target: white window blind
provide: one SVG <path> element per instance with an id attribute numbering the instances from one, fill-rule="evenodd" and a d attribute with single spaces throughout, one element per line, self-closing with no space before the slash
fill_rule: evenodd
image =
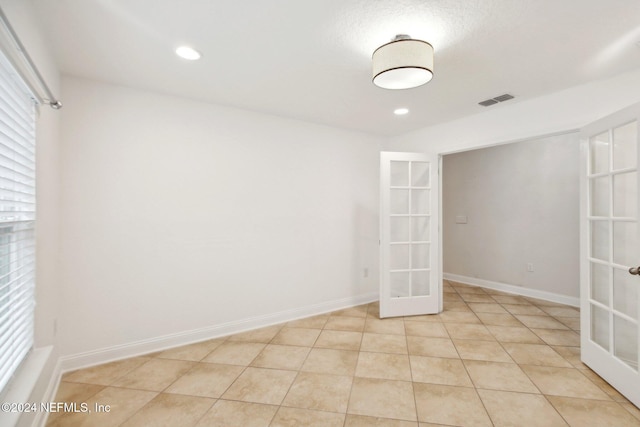
<path id="1" fill-rule="evenodd" d="M 35 267 L 35 102 L 3 54 L 0 51 L 0 392 L 4 389 L 14 373 L 33 345 L 33 334 Z"/>

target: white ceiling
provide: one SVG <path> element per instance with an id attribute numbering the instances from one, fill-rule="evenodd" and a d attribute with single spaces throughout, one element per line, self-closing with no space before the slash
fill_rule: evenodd
<path id="1" fill-rule="evenodd" d="M 489 109 L 503 108 L 525 99 L 640 68 L 640 1 L 632 0 L 204 0 L 32 0 L 59 65 L 63 73 L 144 89 L 382 135 L 395 135 Z M 371 83 L 371 55 L 374 49 L 401 33 L 430 42 L 435 47 L 435 76 L 429 84 L 415 89 L 392 91 L 381 89 Z M 172 51 L 180 44 L 190 44 L 204 54 L 200 61 L 190 62 L 177 58 Z M 514 94 L 516 99 L 490 107 L 480 107 L 477 102 L 506 93 Z M 412 112 L 399 118 L 391 114 L 396 107 L 408 107 Z"/>

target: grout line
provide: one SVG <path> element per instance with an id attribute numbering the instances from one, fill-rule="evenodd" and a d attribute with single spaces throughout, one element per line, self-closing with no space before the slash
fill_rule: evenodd
<path id="1" fill-rule="evenodd" d="M 147 392 L 155 393 L 155 396 L 148 402 L 128 417 L 127 420 L 136 415 L 155 399 L 162 394 L 167 394 L 165 391 L 181 378 L 193 371 L 200 363 L 218 363 L 216 362 L 202 362 L 213 353 L 221 346 L 228 342 L 239 343 L 256 343 L 252 341 L 238 341 L 228 340 L 232 335 L 224 338 L 222 342 L 198 361 L 194 361 L 181 359 L 165 359 L 155 355 L 148 360 L 118 376 L 107 385 L 87 383 L 81 383 L 61 380 L 74 384 L 88 384 L 103 387 L 92 395 L 94 396 L 108 387 L 133 390 L 141 390 Z M 340 310 L 328 314 L 321 328 L 302 328 L 306 329 L 320 330 L 310 346 L 306 345 L 302 346 L 298 345 L 282 344 L 277 345 L 308 348 L 308 351 L 298 369 L 295 369 L 296 374 L 283 397 L 279 405 L 268 405 L 276 408 L 276 409 L 270 421 L 271 424 L 279 412 L 284 407 L 283 403 L 302 372 L 302 368 L 309 358 L 311 353 L 315 349 L 321 349 L 343 351 L 357 352 L 354 371 L 352 375 L 350 375 L 351 383 L 346 403 L 346 408 L 344 413 L 306 408 L 296 408 L 298 409 L 338 414 L 343 415 L 343 427 L 347 424 L 347 419 L 349 415 L 349 406 L 354 388 L 354 384 L 356 379 L 356 373 L 361 354 L 367 353 L 361 349 L 365 333 L 384 335 L 402 336 L 399 334 L 391 334 L 376 332 L 366 332 L 366 326 L 371 317 L 371 323 L 374 322 L 375 316 L 369 316 L 373 311 L 373 303 L 368 303 L 364 319 L 364 325 L 362 331 L 346 331 L 325 329 L 332 315 Z M 467 310 L 460 312 L 471 312 L 479 323 L 474 323 L 455 321 L 445 321 L 440 317 L 434 317 L 435 320 L 440 320 L 434 324 L 440 324 L 444 330 L 447 338 L 452 344 L 458 357 L 452 360 L 460 360 L 464 368 L 466 374 L 471 381 L 471 387 L 466 386 L 466 388 L 473 388 L 483 406 L 487 415 L 493 425 L 493 420 L 484 402 L 480 396 L 478 390 L 494 390 L 478 387 L 472 376 L 470 375 L 467 363 L 471 359 L 463 359 L 447 327 L 447 324 L 457 324 L 482 325 L 495 340 L 486 342 L 497 342 L 502 349 L 509 357 L 512 362 L 501 362 L 487 361 L 493 363 L 503 363 L 511 365 L 514 364 L 522 371 L 528 380 L 532 383 L 539 394 L 535 393 L 520 391 L 502 390 L 498 389 L 494 391 L 509 393 L 514 393 L 530 395 L 540 395 L 544 397 L 546 401 L 562 419 L 566 422 L 565 418 L 562 415 L 549 399 L 549 395 L 545 395 L 538 386 L 524 370 L 522 366 L 531 366 L 544 367 L 548 365 L 530 365 L 518 363 L 514 358 L 506 349 L 505 345 L 511 343 L 508 341 L 502 341 L 497 338 L 496 333 L 492 332 L 488 326 L 502 326 L 515 327 L 517 326 L 500 324 L 494 325 L 488 324 L 480 318 L 476 312 L 471 309 L 469 303 L 474 304 L 473 302 L 468 302 L 464 300 L 463 295 L 469 295 L 468 299 L 474 299 L 473 295 L 486 295 L 496 302 L 488 304 L 496 304 L 519 321 L 521 325 L 517 327 L 525 329 L 535 336 L 540 336 L 532 329 L 549 329 L 547 328 L 532 328 L 526 325 L 505 307 L 504 304 L 508 305 L 513 303 L 502 303 L 495 299 L 495 296 L 500 294 L 487 293 L 483 288 L 482 293 L 472 294 L 461 292 L 447 281 L 444 282 L 452 288 L 453 292 L 449 292 L 443 293 L 443 299 L 448 300 L 447 295 L 455 295 L 457 298 L 449 303 L 455 302 L 459 307 L 466 307 Z M 176 361 L 189 362 L 193 364 L 183 375 L 175 379 L 166 387 L 161 392 L 124 387 L 118 387 L 111 385 L 115 382 L 146 365 L 155 359 L 158 360 L 172 360 Z M 584 400 L 596 402 L 615 402 L 623 411 L 631 416 L 635 416 L 622 404 L 628 401 L 621 402 L 616 400 L 582 370 L 573 365 L 568 357 L 574 358 L 572 352 L 567 352 L 567 357 L 560 353 L 553 347 L 576 347 L 567 345 L 551 345 L 543 340 L 542 344 L 515 342 L 512 344 L 522 344 L 548 347 L 563 360 L 569 363 L 570 367 L 566 368 L 554 367 L 554 369 L 573 369 L 577 371 L 606 396 L 608 400 L 591 399 L 587 399 L 579 397 L 569 397 L 573 399 Z M 360 337 L 357 350 L 349 349 L 316 347 L 320 337 L 324 331 L 345 332 L 351 332 L 360 333 Z M 278 331 L 266 342 L 260 342 L 263 346 L 259 353 L 250 361 L 245 365 L 231 365 L 242 367 L 240 373 L 220 395 L 218 399 L 210 398 L 214 400 L 210 406 L 196 422 L 197 423 L 205 417 L 220 400 L 227 400 L 245 403 L 251 403 L 240 400 L 228 399 L 222 399 L 222 397 L 236 382 L 247 370 L 251 365 L 265 350 L 270 345 L 275 345 L 273 342 L 281 331 L 287 327 L 286 322 L 278 325 Z M 409 346 L 409 337 L 414 335 L 407 334 L 407 322 L 412 321 L 412 318 L 401 317 L 405 340 L 406 350 L 406 354 L 392 353 L 385 351 L 374 351 L 371 353 L 401 355 L 407 358 L 409 365 L 410 381 L 412 385 L 414 403 L 415 407 L 417 424 L 420 422 L 418 411 L 418 405 L 415 388 L 417 383 L 414 379 L 414 373 Z M 534 301 L 524 298 L 528 305 L 539 309 L 545 313 L 537 317 L 548 317 L 557 321 L 570 328 L 562 331 L 570 331 L 575 334 L 577 332 L 560 321 L 558 317 L 552 315 L 546 312 L 543 307 L 550 308 L 559 306 L 559 304 L 552 306 L 539 305 Z M 435 337 L 417 335 L 418 337 L 429 338 L 441 338 Z M 437 356 L 427 356 L 442 359 L 453 359 Z M 445 311 L 454 312 L 456 310 L 446 310 L 447 303 L 445 301 Z M 341 316 L 344 317 L 363 318 L 359 316 Z M 284 370 L 279 368 L 260 368 L 263 369 L 269 369 Z M 192 396 L 202 398 L 205 396 Z M 466 338 L 472 340 L 478 338 Z M 401 381 L 399 380 L 388 380 L 391 381 Z M 436 383 L 426 383 L 437 385 Z M 548 330 L 555 331 L 553 328 Z M 461 387 L 459 386 L 449 386 L 452 387 Z M 435 322 L 426 322 L 429 324 Z M 290 371 L 290 369 L 283 369 Z M 334 374 L 344 376 L 346 375 Z M 457 304 L 461 303 L 465 305 Z"/>
<path id="2" fill-rule="evenodd" d="M 411 385 L 413 397 L 416 416 L 416 424 L 419 425 L 421 421 L 419 415 L 418 408 L 418 404 L 416 396 L 416 383 L 414 380 L 413 365 L 409 348 L 409 336 L 406 332 L 406 323 L 407 319 L 403 317 L 403 325 L 405 332 L 405 343 L 407 347 L 407 357 L 409 365 L 409 370 L 411 381 Z"/>

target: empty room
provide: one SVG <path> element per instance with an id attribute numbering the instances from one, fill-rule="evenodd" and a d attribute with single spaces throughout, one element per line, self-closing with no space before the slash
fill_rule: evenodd
<path id="1" fill-rule="evenodd" d="M 526 426 L 640 426 L 640 237 L 639 216 L 640 4 L 634 0 L 502 1 L 420 0 L 286 0 L 235 2 L 216 0 L 0 0 L 0 427 L 149 426 L 325 426 L 329 427 Z"/>

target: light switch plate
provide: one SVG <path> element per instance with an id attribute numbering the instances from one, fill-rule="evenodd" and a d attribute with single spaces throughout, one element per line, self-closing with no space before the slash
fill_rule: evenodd
<path id="1" fill-rule="evenodd" d="M 467 216 L 465 215 L 458 215 L 460 216 L 456 216 L 456 223 L 459 224 L 466 224 L 467 222 Z"/>

